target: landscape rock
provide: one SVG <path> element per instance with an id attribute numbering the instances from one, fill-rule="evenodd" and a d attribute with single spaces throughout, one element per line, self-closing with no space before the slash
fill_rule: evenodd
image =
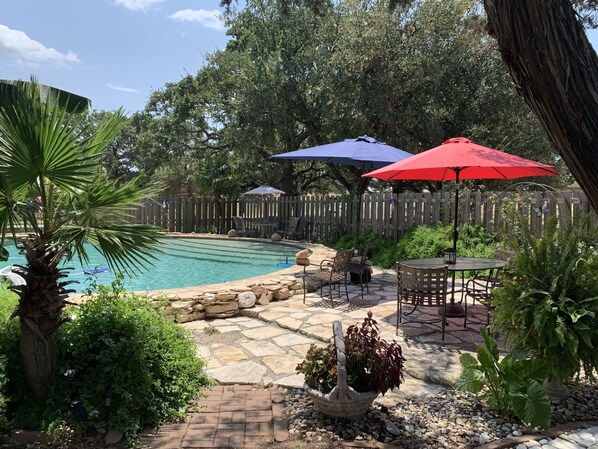
<path id="1" fill-rule="evenodd" d="M 259 298 L 256 302 L 260 305 L 268 305 L 272 299 L 272 293 L 268 292 L 264 292 Z"/>
<path id="2" fill-rule="evenodd" d="M 273 233 L 271 237 L 270 238 L 271 241 L 278 242 L 282 241 L 282 237 L 277 233 Z"/>
<path id="3" fill-rule="evenodd" d="M 290 293 L 289 289 L 285 287 L 282 288 L 274 292 L 273 293 L 273 299 L 278 300 L 282 300 L 287 299 L 291 296 Z"/>
<path id="4" fill-rule="evenodd" d="M 256 302 L 256 295 L 251 291 L 247 292 L 239 293 L 237 297 L 237 301 L 239 308 L 250 308 L 254 306 Z"/>
<path id="5" fill-rule="evenodd" d="M 227 235 L 232 238 L 233 237 L 237 237 L 237 231 L 234 229 L 232 229 L 228 231 Z"/>
<path id="6" fill-rule="evenodd" d="M 224 314 L 228 317 L 233 316 L 238 312 L 238 305 L 236 301 L 227 301 L 229 302 L 218 303 L 206 305 L 205 311 L 207 318 L 214 318 L 221 317 L 215 315 L 220 315 Z"/>

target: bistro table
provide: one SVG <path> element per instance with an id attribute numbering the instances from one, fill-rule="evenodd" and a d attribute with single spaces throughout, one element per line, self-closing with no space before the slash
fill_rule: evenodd
<path id="1" fill-rule="evenodd" d="M 459 291 L 461 294 L 461 301 L 455 303 L 455 281 L 456 273 L 460 272 L 462 281 L 464 281 L 465 276 L 465 272 L 474 272 L 484 270 L 495 270 L 504 267 L 506 261 L 492 258 L 470 257 L 457 257 L 456 262 L 452 264 L 446 263 L 443 257 L 429 258 L 406 260 L 399 262 L 417 268 L 438 268 L 446 266 L 451 274 L 451 303 L 446 305 L 446 317 L 464 317 L 465 313 L 464 309 L 461 303 L 464 298 L 464 290 L 462 287 Z"/>

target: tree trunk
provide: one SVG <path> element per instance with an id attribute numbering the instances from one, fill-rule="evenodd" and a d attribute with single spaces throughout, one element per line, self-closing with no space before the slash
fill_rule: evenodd
<path id="1" fill-rule="evenodd" d="M 483 0 L 488 19 L 488 33 L 497 39 L 499 49 L 520 94 L 540 120 L 556 149 L 589 199 L 594 209 L 598 211 L 598 130 L 595 120 L 598 115 L 598 57 L 590 44 L 569 0 L 522 1 L 518 0 Z"/>
<path id="2" fill-rule="evenodd" d="M 26 324 L 25 320 L 21 319 L 20 351 L 22 356 L 24 371 L 29 385 L 36 398 L 44 398 L 48 391 L 48 382 L 53 376 L 57 360 L 53 344 L 53 335 L 49 335 L 45 339 Z"/>

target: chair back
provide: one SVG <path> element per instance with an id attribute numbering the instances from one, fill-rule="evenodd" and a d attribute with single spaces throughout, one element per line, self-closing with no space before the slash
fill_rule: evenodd
<path id="1" fill-rule="evenodd" d="M 299 217 L 290 217 L 288 224 L 287 232 L 290 233 L 296 232 L 295 231 L 296 229 L 300 219 Z"/>
<path id="2" fill-rule="evenodd" d="M 432 268 L 419 268 L 400 263 L 397 268 L 398 282 L 398 292 L 399 298 L 402 302 L 425 307 L 437 307 L 441 306 L 446 302 L 447 286 L 447 279 L 448 267 Z"/>
<path id="3" fill-rule="evenodd" d="M 341 272 L 346 271 L 349 265 L 355 249 L 351 248 L 353 249 L 338 250 L 334 258 L 330 267 L 331 271 L 336 272 Z"/>
<path id="4" fill-rule="evenodd" d="M 246 232 L 246 230 L 243 218 L 240 216 L 233 216 L 232 218 L 234 223 L 235 229 L 240 232 Z"/>
<path id="5" fill-rule="evenodd" d="M 309 221 L 306 217 L 300 217 L 297 224 L 295 230 L 294 228 L 293 234 L 299 239 L 303 238 L 307 225 Z"/>

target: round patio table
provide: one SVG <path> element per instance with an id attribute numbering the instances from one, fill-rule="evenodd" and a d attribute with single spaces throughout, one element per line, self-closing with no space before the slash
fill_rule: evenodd
<path id="1" fill-rule="evenodd" d="M 454 264 L 446 263 L 442 257 L 428 258 L 407 260 L 396 262 L 404 264 L 417 268 L 438 268 L 446 266 L 451 274 L 451 303 L 447 304 L 446 313 L 446 317 L 465 317 L 465 312 L 461 303 L 463 299 L 464 289 L 459 290 L 462 296 L 460 302 L 455 302 L 455 279 L 456 273 L 461 272 L 461 278 L 464 282 L 465 272 L 474 272 L 484 270 L 494 270 L 504 267 L 507 261 L 493 258 L 469 257 L 457 257 Z"/>

